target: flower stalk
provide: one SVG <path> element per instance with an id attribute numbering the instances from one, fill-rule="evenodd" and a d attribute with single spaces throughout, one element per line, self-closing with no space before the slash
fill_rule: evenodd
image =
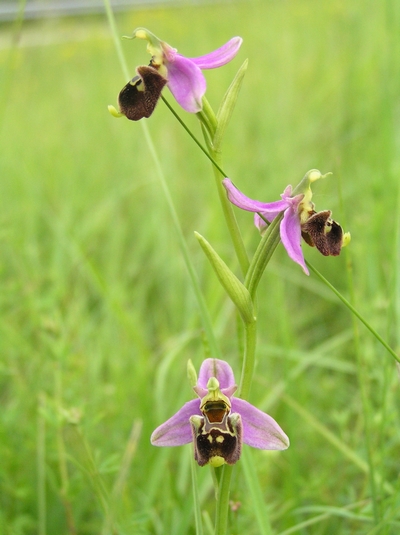
<path id="1" fill-rule="evenodd" d="M 207 131 L 210 124 L 213 128 L 211 132 L 213 137 L 210 142 L 205 134 L 204 137 L 209 150 L 209 154 L 213 161 L 217 162 L 218 168 L 213 165 L 213 172 L 218 195 L 222 209 L 224 217 L 235 251 L 243 275 L 245 275 L 249 265 L 249 261 L 248 257 L 232 206 L 228 199 L 224 188 L 221 181 L 221 174 L 219 169 L 222 165 L 222 155 L 220 142 L 216 148 L 214 142 L 215 133 L 218 127 L 218 122 L 215 113 L 205 97 L 203 97 L 203 108 L 201 112 L 197 114 L 200 121 Z"/>
<path id="2" fill-rule="evenodd" d="M 244 282 L 245 285 L 249 291 L 252 298 L 255 299 L 257 288 L 263 274 L 267 265 L 280 241 L 280 223 L 283 216 L 279 215 L 268 227 L 264 233 L 260 241 L 252 260 Z"/>

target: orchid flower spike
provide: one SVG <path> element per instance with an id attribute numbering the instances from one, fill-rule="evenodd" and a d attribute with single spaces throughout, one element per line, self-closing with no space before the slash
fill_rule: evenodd
<path id="1" fill-rule="evenodd" d="M 156 446 L 178 446 L 192 442 L 194 446 L 194 458 L 201 467 L 207 464 L 218 467 L 224 464 L 234 464 L 240 459 L 242 442 L 257 449 L 272 450 L 283 450 L 289 448 L 289 439 L 274 419 L 244 400 L 233 396 L 237 388 L 232 370 L 229 364 L 222 360 L 209 358 L 202 362 L 197 383 L 193 388 L 200 399 L 194 399 L 184 404 L 175 415 L 161 425 L 152 433 L 151 443 Z M 190 377 L 194 371 L 190 368 Z"/>
<path id="2" fill-rule="evenodd" d="M 206 82 L 202 69 L 213 69 L 224 65 L 232 60 L 236 55 L 242 43 L 242 38 L 234 37 L 218 49 L 206 55 L 194 58 L 188 58 L 178 54 L 177 50 L 158 38 L 145 28 L 136 28 L 129 39 L 137 38 L 147 40 L 147 50 L 152 55 L 149 67 L 159 73 L 159 79 L 155 81 L 157 90 L 150 95 L 152 113 L 159 98 L 165 81 L 179 105 L 186 111 L 194 114 L 202 110 L 202 100 L 206 90 Z M 138 81 L 138 77 L 133 78 L 122 90 L 119 97 L 120 113 L 113 109 L 109 111 L 114 115 L 126 115 L 128 119 L 138 120 L 134 118 L 141 114 L 141 110 L 129 113 L 125 113 L 127 107 L 131 109 L 135 108 L 138 97 L 138 91 L 144 93 L 142 100 L 146 100 L 149 95 L 146 82 L 142 74 L 137 72 L 142 81 Z M 132 101 L 126 98 L 130 96 L 134 97 Z M 136 88 L 136 92 L 132 90 L 132 84 Z M 143 112 L 141 117 L 149 117 Z M 143 65 L 137 69 L 143 69 Z"/>
<path id="3" fill-rule="evenodd" d="M 327 210 L 319 212 L 314 211 L 314 205 L 311 201 L 312 196 L 311 183 L 328 175 L 323 175 L 317 170 L 310 170 L 304 177 L 300 184 L 292 192 L 292 186 L 287 186 L 281 196 L 281 200 L 268 203 L 264 203 L 247 197 L 234 186 L 230 179 L 226 178 L 222 182 L 227 191 L 229 200 L 238 207 L 244 210 L 255 212 L 254 224 L 262 233 L 278 214 L 284 213 L 280 226 L 280 236 L 283 244 L 290 258 L 301 266 L 306 274 L 309 275 L 301 247 L 301 236 L 309 246 L 314 246 L 325 256 L 336 256 L 340 254 L 341 248 L 350 242 L 350 233 L 344 233 L 340 225 L 335 221 L 331 219 L 331 211 Z"/>

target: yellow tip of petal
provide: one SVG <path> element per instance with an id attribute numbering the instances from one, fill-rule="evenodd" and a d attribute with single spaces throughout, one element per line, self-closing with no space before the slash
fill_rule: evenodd
<path id="1" fill-rule="evenodd" d="M 347 246 L 350 242 L 351 240 L 351 236 L 350 232 L 346 232 L 345 234 L 344 232 L 342 246 L 343 247 Z"/>
<path id="2" fill-rule="evenodd" d="M 115 107 L 111 105 L 109 105 L 108 108 L 109 113 L 114 117 L 117 118 L 119 118 L 123 116 L 123 114 L 117 111 Z"/>

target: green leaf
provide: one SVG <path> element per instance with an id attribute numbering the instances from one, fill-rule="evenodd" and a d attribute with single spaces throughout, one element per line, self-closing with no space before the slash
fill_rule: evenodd
<path id="1" fill-rule="evenodd" d="M 247 68 L 248 62 L 247 58 L 238 71 L 227 91 L 222 101 L 217 114 L 217 126 L 213 141 L 215 151 L 220 150 L 224 134 L 234 109 L 238 96 Z"/>
<path id="2" fill-rule="evenodd" d="M 249 324 L 255 322 L 253 303 L 249 292 L 242 282 L 238 279 L 203 236 L 196 232 L 194 233 L 212 266 L 220 282 L 233 302 L 236 306 L 245 324 Z"/>

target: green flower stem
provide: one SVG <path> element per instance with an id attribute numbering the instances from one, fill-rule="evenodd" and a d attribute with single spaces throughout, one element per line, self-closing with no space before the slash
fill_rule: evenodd
<path id="1" fill-rule="evenodd" d="M 308 262 L 306 262 L 307 265 L 329 289 L 333 292 L 352 313 L 357 317 L 372 334 L 381 344 L 400 365 L 400 358 L 396 353 L 364 318 L 351 304 L 324 276 L 315 268 Z"/>
<path id="2" fill-rule="evenodd" d="M 245 324 L 245 343 L 244 356 L 242 366 L 242 370 L 239 388 L 238 391 L 238 397 L 245 399 L 248 399 L 251 384 L 253 377 L 255 361 L 255 355 L 257 339 L 257 321 Z"/>
<path id="3" fill-rule="evenodd" d="M 202 110 L 202 114 L 206 117 L 210 124 L 213 128 L 213 133 L 215 133 L 218 123 L 217 118 L 211 106 L 205 96 L 203 96 L 202 101 L 203 106 Z"/>
<path id="4" fill-rule="evenodd" d="M 201 122 L 206 128 L 208 132 L 211 140 L 213 139 L 217 128 L 218 122 L 216 116 L 213 111 L 210 105 L 205 97 L 203 97 L 203 107 L 201 111 L 197 113 L 197 115 Z"/>
<path id="5" fill-rule="evenodd" d="M 212 157 L 204 146 L 200 143 L 196 137 L 190 130 L 184 122 L 173 108 L 165 98 L 162 95 L 161 98 L 170 111 L 178 121 L 192 139 L 200 149 L 210 161 L 219 171 L 223 177 L 227 176 L 223 169 L 222 169 Z"/>
<path id="6" fill-rule="evenodd" d="M 219 171 L 214 166 L 213 169 L 217 190 L 224 216 L 226 223 L 235 251 L 243 276 L 245 276 L 249 267 L 249 261 L 240 230 L 237 223 L 236 217 L 234 213 L 232 205 L 228 199 L 226 192 L 222 184 Z M 221 154 L 211 151 L 211 154 L 214 160 L 220 165 L 221 161 Z"/>
<path id="7" fill-rule="evenodd" d="M 221 475 L 217 492 L 216 515 L 214 535 L 225 535 L 227 530 L 228 515 L 229 507 L 230 485 L 233 467 L 229 465 L 224 465 L 223 467 L 217 470 L 221 470 Z"/>
<path id="8" fill-rule="evenodd" d="M 245 275 L 249 266 L 249 262 L 247 254 L 232 206 L 227 197 L 226 192 L 221 182 L 221 177 L 219 172 L 222 156 L 218 146 L 217 150 L 210 148 L 210 155 L 213 161 L 217 163 L 218 167 L 213 166 L 214 175 L 218 194 L 225 219 L 234 247 L 243 275 Z M 203 109 L 201 113 L 197 115 L 204 125 L 205 117 L 206 121 L 205 125 L 210 124 L 216 128 L 217 124 L 216 116 L 206 98 L 203 96 Z M 224 178 L 227 175 L 223 174 Z"/>
<path id="9" fill-rule="evenodd" d="M 281 214 L 275 218 L 265 231 L 253 257 L 245 279 L 244 284 L 248 289 L 253 300 L 255 299 L 255 296 L 258 285 L 264 271 L 271 257 L 280 241 L 280 225 L 283 215 Z"/>

